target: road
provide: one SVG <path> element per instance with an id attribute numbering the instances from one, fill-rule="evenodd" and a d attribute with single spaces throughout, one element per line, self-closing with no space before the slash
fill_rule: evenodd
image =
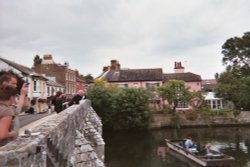
<path id="1" fill-rule="evenodd" d="M 29 114 L 21 115 L 19 116 L 20 122 L 20 127 L 22 127 L 26 125 L 42 118 L 48 116 L 52 114 L 44 113 L 40 113 L 38 114 Z"/>

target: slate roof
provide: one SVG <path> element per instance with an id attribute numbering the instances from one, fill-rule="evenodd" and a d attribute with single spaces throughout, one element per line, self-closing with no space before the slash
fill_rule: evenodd
<path id="1" fill-rule="evenodd" d="M 201 76 L 193 73 L 187 72 L 185 73 L 174 73 L 164 74 L 164 82 L 166 82 L 170 80 L 181 80 L 187 82 L 194 82 L 201 81 Z"/>
<path id="2" fill-rule="evenodd" d="M 51 86 L 60 87 L 64 87 L 65 89 L 65 86 L 59 83 L 52 80 L 48 80 L 47 83 L 47 85 Z"/>
<path id="3" fill-rule="evenodd" d="M 140 81 L 162 81 L 163 77 L 163 73 L 161 68 L 158 68 L 154 69 L 122 69 L 117 71 L 115 70 L 110 70 L 106 72 L 105 72 L 98 78 L 103 78 L 109 82 L 121 82 Z"/>
<path id="4" fill-rule="evenodd" d="M 216 85 L 217 83 L 218 82 L 214 79 L 210 79 L 206 80 L 202 80 L 202 82 L 201 86 L 203 90 L 212 91 Z"/>
<path id="5" fill-rule="evenodd" d="M 41 77 L 45 78 L 43 76 L 37 73 L 33 70 L 25 66 L 21 65 L 9 60 L 5 59 L 1 57 L 0 56 L 0 60 L 1 60 L 7 64 L 22 72 L 24 74 L 28 75 L 32 75 Z"/>

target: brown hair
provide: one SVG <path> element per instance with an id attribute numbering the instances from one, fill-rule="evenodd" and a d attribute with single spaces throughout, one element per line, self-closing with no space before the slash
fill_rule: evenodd
<path id="1" fill-rule="evenodd" d="M 58 97 L 62 95 L 63 93 L 60 91 L 56 92 L 56 95 L 54 96 Z"/>
<path id="2" fill-rule="evenodd" d="M 4 84 L 2 83 L 6 81 L 8 82 L 13 78 L 17 79 L 17 76 L 9 72 L 5 71 L 1 71 L 0 74 L 0 85 Z"/>
<path id="3" fill-rule="evenodd" d="M 16 95 L 17 93 L 17 92 L 16 88 L 14 88 L 10 86 L 7 86 L 3 87 L 5 86 L 0 86 L 0 101 L 5 101 L 10 99 L 11 97 Z"/>

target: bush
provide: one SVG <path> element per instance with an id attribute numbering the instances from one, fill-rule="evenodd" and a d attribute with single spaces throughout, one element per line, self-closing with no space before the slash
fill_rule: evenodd
<path id="1" fill-rule="evenodd" d="M 89 89 L 88 88 L 87 96 L 90 101 L 91 99 L 92 105 L 92 106 L 99 116 L 101 117 L 103 125 L 107 127 L 111 127 L 114 125 L 112 125 L 114 121 L 115 116 L 115 112 L 113 111 L 112 104 L 113 99 L 115 91 L 110 90 L 106 87 L 102 86 L 95 86 Z"/>
<path id="2" fill-rule="evenodd" d="M 148 127 L 150 123 L 152 117 L 152 113 L 149 109 L 149 96 L 148 92 L 144 89 L 138 88 L 125 88 L 123 89 L 115 87 L 111 85 L 96 85 L 89 89 L 87 93 L 87 97 L 92 101 L 92 105 L 94 109 L 101 118 L 104 126 L 104 128 L 113 129 L 144 129 Z"/>
<path id="3" fill-rule="evenodd" d="M 151 120 L 152 115 L 149 109 L 149 96 L 148 92 L 144 89 L 138 88 L 124 88 L 126 89 L 122 89 L 116 94 L 116 98 L 114 98 L 114 109 L 116 113 L 116 123 L 114 128 L 117 129 L 143 129 L 148 127 Z"/>

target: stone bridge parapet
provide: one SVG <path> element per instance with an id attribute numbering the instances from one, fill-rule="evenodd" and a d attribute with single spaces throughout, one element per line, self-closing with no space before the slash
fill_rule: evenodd
<path id="1" fill-rule="evenodd" d="M 28 137 L 19 137 L 15 140 L 0 148 L 0 167 L 4 166 L 17 167 L 104 167 L 104 154 L 105 144 L 102 135 L 102 122 L 93 109 L 89 100 L 83 100 L 79 105 L 75 105 L 70 107 L 58 114 L 45 120 L 43 123 L 31 130 L 34 132 L 41 132 L 37 135 Z"/>

